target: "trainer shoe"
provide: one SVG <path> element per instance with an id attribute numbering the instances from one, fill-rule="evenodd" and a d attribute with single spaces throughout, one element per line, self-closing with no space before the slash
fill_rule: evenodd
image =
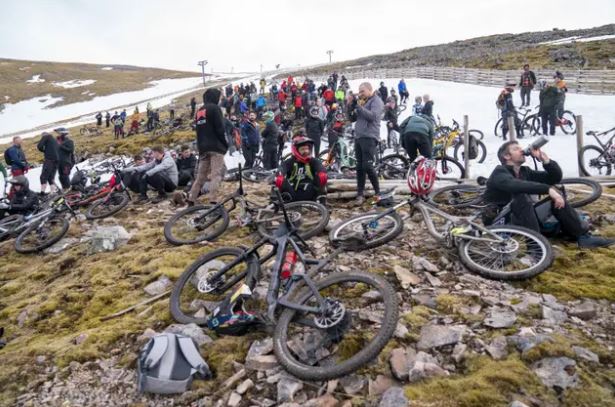
<path id="1" fill-rule="evenodd" d="M 597 236 L 593 236 L 589 234 L 584 234 L 578 238 L 577 243 L 579 248 L 586 248 L 590 249 L 595 248 L 607 247 L 615 244 L 615 239 L 611 239 Z"/>

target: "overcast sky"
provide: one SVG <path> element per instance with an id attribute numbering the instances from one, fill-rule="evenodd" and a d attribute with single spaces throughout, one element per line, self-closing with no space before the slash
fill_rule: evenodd
<path id="1" fill-rule="evenodd" d="M 202 0 L 2 0 L 0 15 L 0 57 L 21 59 L 123 64 L 190 70 L 199 70 L 196 62 L 202 58 L 210 61 L 206 71 L 257 70 L 262 63 L 265 70 L 273 69 L 275 64 L 283 66 L 309 65 L 328 61 L 327 50 L 332 48 L 334 61 L 396 51 L 417 46 L 437 44 L 485 35 L 543 30 L 586 28 L 615 22 L 615 0 L 406 0 L 336 0 L 220 0 L 216 1 Z"/>

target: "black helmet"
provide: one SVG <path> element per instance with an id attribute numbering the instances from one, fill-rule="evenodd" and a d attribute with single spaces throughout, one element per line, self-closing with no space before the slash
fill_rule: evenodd
<path id="1" fill-rule="evenodd" d="M 19 175 L 9 180 L 8 182 L 14 185 L 19 185 L 26 189 L 29 187 L 29 182 L 27 178 L 23 175 Z"/>

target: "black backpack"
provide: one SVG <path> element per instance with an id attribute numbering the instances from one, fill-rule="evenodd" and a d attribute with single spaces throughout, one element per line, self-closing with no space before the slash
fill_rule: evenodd
<path id="1" fill-rule="evenodd" d="M 478 156 L 478 149 L 479 151 L 477 139 L 472 135 L 469 135 L 469 144 L 468 149 L 469 159 L 472 160 L 476 159 Z"/>
<path id="2" fill-rule="evenodd" d="M 182 393 L 189 389 L 194 377 L 206 379 L 211 377 L 211 373 L 207 364 L 200 355 L 197 347 L 191 338 L 183 335 L 170 333 L 163 333 L 152 338 L 141 350 L 138 361 L 138 392 L 146 392 L 164 394 Z"/>

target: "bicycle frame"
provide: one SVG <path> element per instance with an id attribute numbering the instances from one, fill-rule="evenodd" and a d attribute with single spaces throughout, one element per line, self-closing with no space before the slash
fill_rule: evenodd
<path id="1" fill-rule="evenodd" d="M 613 143 L 613 141 L 615 138 L 615 127 L 614 127 L 609 130 L 600 133 L 590 132 L 585 133 L 592 136 L 600 146 L 603 149 L 604 153 L 608 153 L 608 151 Z M 614 134 L 604 143 L 601 142 L 600 137 L 614 131 Z"/>

